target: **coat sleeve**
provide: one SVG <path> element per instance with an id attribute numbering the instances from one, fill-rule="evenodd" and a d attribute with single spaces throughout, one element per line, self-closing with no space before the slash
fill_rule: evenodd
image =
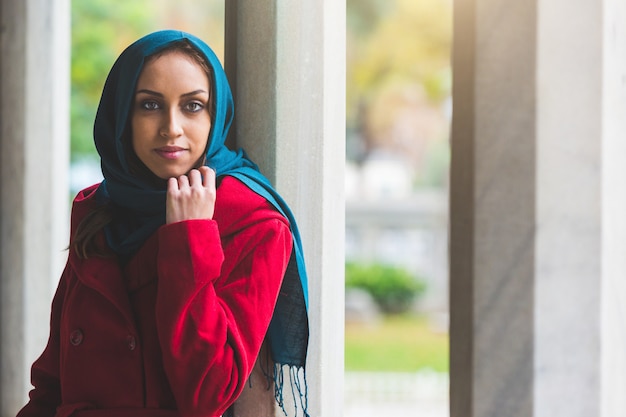
<path id="1" fill-rule="evenodd" d="M 31 382 L 34 388 L 29 392 L 29 401 L 16 416 L 18 417 L 39 417 L 54 416 L 57 408 L 61 402 L 61 394 L 59 373 L 60 367 L 60 322 L 63 300 L 66 294 L 67 280 L 69 273 L 69 265 L 67 265 L 61 277 L 52 303 L 49 340 L 42 354 L 33 364 L 31 368 Z"/>
<path id="2" fill-rule="evenodd" d="M 245 228 L 233 236 L 220 240 L 217 223 L 212 220 L 191 220 L 163 226 L 159 229 L 158 273 L 159 277 L 156 310 L 157 323 L 165 370 L 182 416 L 221 415 L 234 402 L 242 391 L 253 367 L 270 322 L 293 244 L 287 221 L 278 215 L 272 215 Z"/>

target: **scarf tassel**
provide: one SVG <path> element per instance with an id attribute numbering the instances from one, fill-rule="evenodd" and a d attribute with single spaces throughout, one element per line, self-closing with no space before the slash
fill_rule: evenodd
<path id="1" fill-rule="evenodd" d="M 306 377 L 306 370 L 304 367 L 288 365 L 283 365 L 278 363 L 274 365 L 274 373 L 273 377 L 274 387 L 274 396 L 278 405 L 282 410 L 285 416 L 288 416 L 285 406 L 284 395 L 285 367 L 288 367 L 289 379 L 295 412 L 294 417 L 299 416 L 299 409 L 302 413 L 302 417 L 311 417 L 308 413 L 308 387 Z"/>

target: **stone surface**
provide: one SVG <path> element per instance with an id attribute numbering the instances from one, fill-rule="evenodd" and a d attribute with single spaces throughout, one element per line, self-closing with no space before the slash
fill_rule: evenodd
<path id="1" fill-rule="evenodd" d="M 328 0 L 317 2 L 284 2 L 273 0 L 227 1 L 226 65 L 229 78 L 234 85 L 236 108 L 236 143 L 246 149 L 290 205 L 298 221 L 306 257 L 309 280 L 310 341 L 307 372 L 309 395 L 309 411 L 312 416 L 326 416 L 341 415 L 342 405 L 344 305 L 344 222 L 345 204 L 343 184 L 345 150 L 345 3 Z"/>
<path id="2" fill-rule="evenodd" d="M 67 175 L 69 156 L 69 86 L 70 28 L 69 1 L 30 0 L 18 2 L 3 0 L 0 4 L 2 21 L 1 44 L 0 90 L 1 94 L 0 137 L 0 272 L 0 298 L 1 380 L 0 415 L 14 415 L 26 401 L 26 394 L 30 386 L 30 366 L 45 346 L 49 330 L 50 302 L 64 263 L 69 225 Z"/>
<path id="3" fill-rule="evenodd" d="M 626 274 L 624 257 L 626 190 L 620 183 L 626 175 L 623 161 L 626 100 L 624 60 L 624 4 L 616 0 L 602 3 L 541 0 L 515 4 L 498 0 L 479 0 L 456 3 L 454 70 L 455 75 L 451 197 L 451 417 L 491 417 L 616 416 L 626 414 L 626 403 L 623 399 L 626 341 L 622 309 L 625 291 L 622 277 Z"/>

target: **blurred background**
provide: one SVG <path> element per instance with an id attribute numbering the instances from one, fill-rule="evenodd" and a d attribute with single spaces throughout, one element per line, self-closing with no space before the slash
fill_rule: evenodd
<path id="1" fill-rule="evenodd" d="M 346 178 L 346 257 L 345 416 L 416 415 L 423 417 L 443 417 L 448 415 L 448 329 L 447 204 L 449 149 L 449 129 L 451 114 L 451 78 L 452 0 L 347 0 Z M 72 2 L 71 194 L 102 179 L 92 137 L 93 121 L 104 80 L 117 55 L 132 41 L 153 30 L 172 28 L 188 31 L 207 41 L 223 60 L 224 28 L 224 0 L 76 0 Z"/>
<path id="2" fill-rule="evenodd" d="M 345 416 L 413 415 L 423 417 L 442 417 L 448 415 L 448 337 L 447 202 L 449 151 L 449 129 L 451 114 L 451 76 L 452 0 L 347 0 L 346 259 Z"/>

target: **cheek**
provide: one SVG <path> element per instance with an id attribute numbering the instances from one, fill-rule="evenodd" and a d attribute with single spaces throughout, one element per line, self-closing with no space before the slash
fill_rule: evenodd
<path id="1" fill-rule="evenodd" d="M 194 142 L 196 142 L 196 147 L 201 147 L 203 151 L 207 147 L 211 126 L 210 120 L 209 120 L 195 126 L 194 133 Z"/>
<path id="2" fill-rule="evenodd" d="M 147 140 L 146 139 L 146 132 L 147 126 L 142 120 L 137 118 L 133 118 L 131 125 L 131 142 L 134 150 L 137 152 Z"/>

